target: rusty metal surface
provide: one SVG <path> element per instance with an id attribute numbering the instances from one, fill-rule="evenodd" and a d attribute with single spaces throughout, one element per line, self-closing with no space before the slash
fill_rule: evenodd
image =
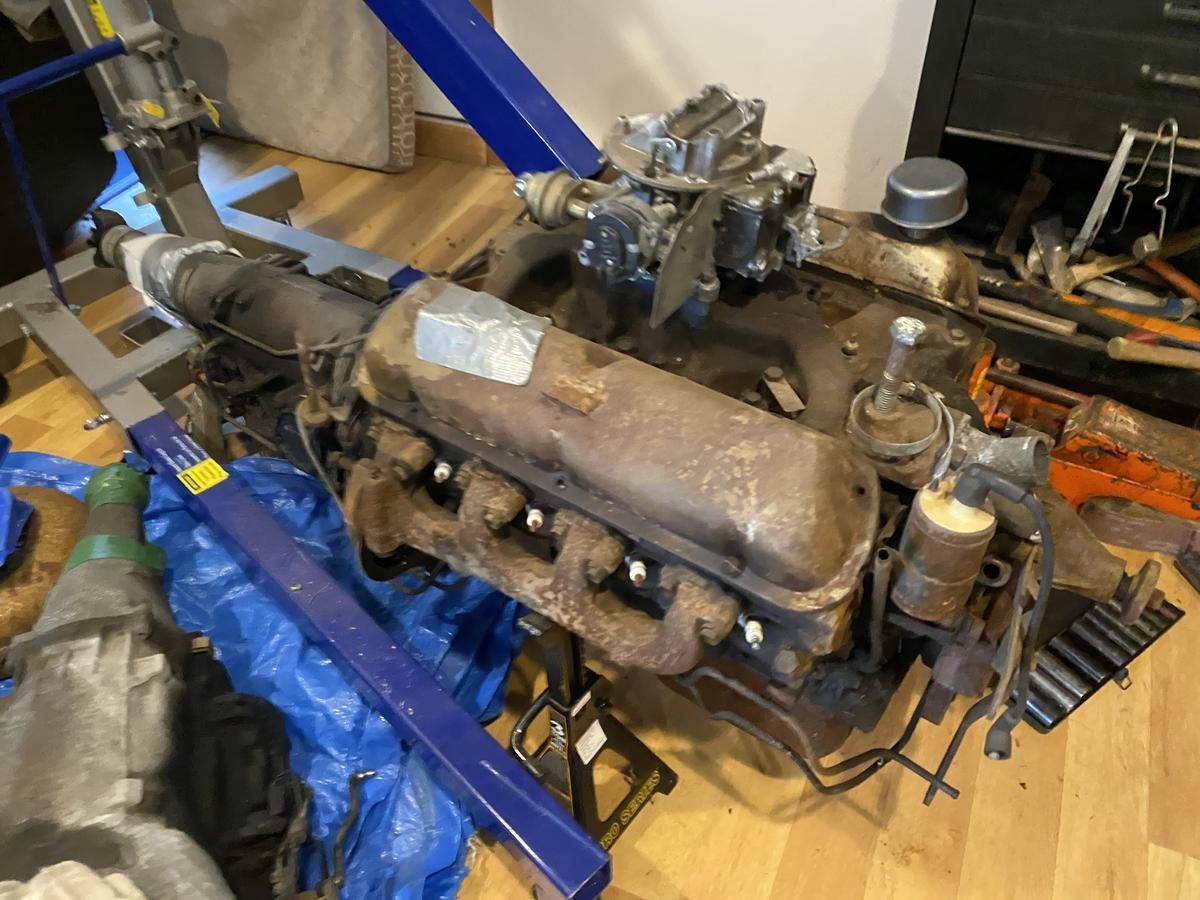
<path id="1" fill-rule="evenodd" d="M 1098 539 L 1106 543 L 1154 553 L 1163 553 L 1174 556 L 1200 547 L 1200 525 L 1128 499 L 1108 497 L 1099 497 L 1087 501 L 1080 510 L 1081 518 Z"/>
<path id="2" fill-rule="evenodd" d="M 1056 587 L 1069 589 L 1097 602 L 1108 602 L 1117 591 L 1125 572 L 1125 562 L 1108 551 L 1060 494 L 1052 489 L 1042 488 L 1037 491 L 1053 533 L 1055 549 L 1054 583 Z"/>
<path id="3" fill-rule="evenodd" d="M 546 333 L 530 383 L 524 386 L 498 384 L 422 362 L 411 351 L 412 322 L 419 304 L 432 299 L 436 284 L 414 290 L 393 304 L 380 320 L 364 348 L 359 387 L 370 400 L 372 393 L 400 400 L 418 399 L 431 416 L 494 444 L 514 450 L 548 468 L 567 471 L 582 484 L 689 539 L 720 550 L 779 587 L 779 604 L 785 612 L 802 613 L 842 606 L 853 596 L 875 532 L 879 495 L 878 480 L 866 461 L 832 438 L 748 406 L 626 356 L 554 328 Z"/>
<path id="4" fill-rule="evenodd" d="M 1074 507 L 1079 507 L 1093 496 L 1112 496 L 1132 500 L 1190 520 L 1200 520 L 1200 441 L 1195 430 L 1164 421 L 1103 397 L 1094 397 L 1077 407 L 1068 415 L 1058 446 L 1052 453 L 1052 481 Z"/>
<path id="5" fill-rule="evenodd" d="M 1121 585 L 1125 565 L 1123 561 L 1108 551 L 1054 485 L 1037 487 L 1034 492 L 1042 505 L 1054 536 L 1055 554 L 1054 583 L 1056 587 L 1072 591 L 1097 602 L 1108 602 Z M 1012 534 L 1024 538 L 1030 537 L 1036 529 L 1033 519 L 1022 505 L 994 496 L 993 500 L 1002 528 Z"/>
<path id="6" fill-rule="evenodd" d="M 476 575 L 599 648 L 618 665 L 637 667 L 660 674 L 685 673 L 700 661 L 705 643 L 718 643 L 734 626 L 739 606 L 731 597 L 681 567 L 666 567 L 660 579 L 661 589 L 671 596 L 665 616 L 660 620 L 626 606 L 618 597 L 599 585 L 619 568 L 625 554 L 622 542 L 608 530 L 580 515 L 564 511 L 555 516 L 552 528 L 559 550 L 552 563 L 524 549 L 504 533 L 506 528 L 525 506 L 526 496 L 516 484 L 476 463 L 466 463 L 454 476 L 463 494 L 456 513 L 438 504 L 423 487 L 404 483 L 370 459 L 355 463 L 345 492 L 347 518 L 372 552 L 384 557 L 403 544 L 440 558 L 460 572 Z"/>
<path id="7" fill-rule="evenodd" d="M 899 550 L 901 564 L 891 596 L 894 603 L 904 612 L 921 620 L 942 624 L 954 622 L 969 599 L 977 578 L 982 560 L 995 531 L 995 518 L 991 522 L 991 527 L 971 532 L 960 532 L 942 526 L 925 511 L 921 498 L 930 492 L 926 489 L 920 493 L 910 512 L 902 537 Z"/>
<path id="8" fill-rule="evenodd" d="M 954 641 L 939 653 L 932 670 L 932 680 L 959 695 L 981 697 L 996 673 L 993 667 L 995 648 L 993 643 L 983 640 L 985 623 L 980 619 L 971 619 L 969 628 L 961 630 Z"/>
<path id="9" fill-rule="evenodd" d="M 962 310 L 976 311 L 979 297 L 977 273 L 969 260 L 949 238 L 917 244 L 896 235 L 895 229 L 873 214 L 824 208 L 821 213 L 850 228 L 843 245 L 812 258 L 813 264 L 887 288 L 892 288 Z"/>
<path id="10" fill-rule="evenodd" d="M 694 687 L 704 709 L 711 715 L 727 710 L 752 722 L 776 739 L 803 755 L 810 747 L 818 759 L 824 757 L 840 748 L 851 734 L 852 728 L 848 721 L 836 712 L 821 707 L 807 700 L 799 691 L 785 688 L 725 657 L 715 656 L 705 662 L 732 681 L 740 683 L 773 702 L 786 711 L 792 723 L 791 727 L 758 704 L 751 702 L 717 679 L 707 678 L 697 681 Z M 696 697 L 673 678 L 661 682 L 690 701 L 695 701 Z M 807 740 L 807 746 L 798 737 L 796 730 L 803 732 Z"/>

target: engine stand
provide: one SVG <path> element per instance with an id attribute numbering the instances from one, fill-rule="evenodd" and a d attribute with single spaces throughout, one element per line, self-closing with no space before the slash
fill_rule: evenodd
<path id="1" fill-rule="evenodd" d="M 524 617 L 521 624 L 541 645 L 548 685 L 514 726 L 511 737 L 511 749 L 535 777 L 563 800 L 577 822 L 605 849 L 610 848 L 655 794 L 670 794 L 678 780 L 675 772 L 611 714 L 607 680 L 584 666 L 580 639 L 536 613 Z M 598 804 L 595 765 L 603 750 L 610 750 L 624 761 L 623 773 L 631 787 L 607 817 L 601 817 Z M 544 709 L 549 715 L 549 735 L 531 754 L 525 749 L 525 736 L 531 723 Z"/>

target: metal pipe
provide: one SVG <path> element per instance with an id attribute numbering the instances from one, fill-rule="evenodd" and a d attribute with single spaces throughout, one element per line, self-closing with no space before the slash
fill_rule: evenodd
<path id="1" fill-rule="evenodd" d="M 1090 399 L 1087 395 L 1069 390 L 1026 376 L 1006 372 L 991 366 L 986 373 L 986 379 L 998 385 L 1031 394 L 1070 407 L 1081 405 Z"/>
<path id="2" fill-rule="evenodd" d="M 1060 662 L 1049 655 L 1039 654 L 1037 670 L 1048 676 L 1078 698 L 1081 698 L 1089 692 L 1089 686 Z"/>
<path id="3" fill-rule="evenodd" d="M 821 763 L 806 733 L 789 713 L 766 697 L 758 694 L 743 683 L 710 666 L 700 666 L 690 672 L 676 677 L 677 682 L 688 690 L 696 703 L 714 720 L 728 722 L 782 753 L 794 762 L 819 794 L 826 796 L 841 794 L 858 786 L 879 772 L 889 762 L 895 762 L 922 778 L 929 784 L 930 798 L 941 790 L 953 799 L 958 799 L 959 791 L 944 781 L 944 771 L 937 775 L 929 772 L 901 752 L 911 739 L 922 717 L 931 693 L 932 681 L 927 684 L 902 733 L 890 747 L 880 747 L 867 750 L 828 766 Z M 803 754 L 798 752 L 754 723 L 730 710 L 709 710 L 696 686 L 697 681 L 704 677 L 711 678 L 786 724 L 803 747 Z M 833 784 L 826 784 L 821 777 L 843 773 L 861 767 L 857 773 Z"/>
<path id="4" fill-rule="evenodd" d="M 1155 132 L 1150 132 L 1132 128 L 1127 124 L 1122 126 L 1125 131 L 1133 131 L 1137 140 L 1165 145 L 1173 143 L 1179 149 L 1200 151 L 1200 139 L 1194 138 L 1180 137 L 1173 139 L 1168 135 L 1160 135 Z"/>
<path id="5" fill-rule="evenodd" d="M 869 632 L 870 642 L 869 656 L 864 668 L 869 672 L 877 672 L 881 666 L 883 658 L 883 627 L 889 588 L 893 566 L 892 552 L 889 548 L 883 547 L 876 551 L 872 575 L 871 616 Z"/>
<path id="6" fill-rule="evenodd" d="M 1022 324 L 1039 330 L 1064 336 L 1074 335 L 1078 329 L 1078 323 L 1073 321 L 1030 309 L 1017 304 L 988 297 L 980 297 L 978 303 L 979 310 L 993 316 Z"/>
<path id="7" fill-rule="evenodd" d="M 1031 675 L 1029 687 L 1031 693 L 1041 694 L 1045 698 L 1051 701 L 1062 710 L 1071 710 L 1078 700 L 1066 687 L 1061 685 L 1046 673 L 1036 669 Z"/>
<path id="8" fill-rule="evenodd" d="M 1050 728 L 1054 720 L 1050 714 L 1042 709 L 1036 699 L 1032 698 L 1027 702 L 1027 712 L 1035 718 L 1043 727 Z"/>
<path id="9" fill-rule="evenodd" d="M 1142 649 L 1142 645 L 1135 636 L 1128 633 L 1122 625 L 1114 625 L 1099 616 L 1089 616 L 1086 621 L 1107 637 L 1109 641 L 1121 648 L 1128 658 L 1136 654 Z"/>
<path id="10" fill-rule="evenodd" d="M 1080 620 L 1073 628 L 1074 633 L 1087 642 L 1089 647 L 1105 658 L 1107 662 L 1116 667 L 1124 666 L 1129 655 L 1120 644 L 1114 641 L 1090 621 Z"/>
<path id="11" fill-rule="evenodd" d="M 1048 648 L 1055 653 L 1065 659 L 1091 679 L 1097 683 L 1103 682 L 1108 676 L 1106 672 L 1095 665 L 1085 652 L 1063 634 L 1049 642 Z"/>
<path id="12" fill-rule="evenodd" d="M 1034 485 L 1045 484 L 1049 475 L 1050 454 L 1049 439 L 1042 435 L 1003 437 L 965 427 L 960 433 L 957 442 L 958 447 L 964 454 L 964 464 L 977 463 L 1022 485 Z"/>
<path id="13" fill-rule="evenodd" d="M 1147 608 L 1142 615 L 1153 625 L 1162 631 L 1164 631 L 1173 624 L 1175 620 L 1168 617 L 1160 610 Z"/>
<path id="14" fill-rule="evenodd" d="M 127 53 L 126 43 L 121 38 L 114 38 L 95 46 L 46 63 L 11 77 L 0 82 L 0 105 L 30 92 L 53 84 L 79 73 L 93 65 Z"/>
<path id="15" fill-rule="evenodd" d="M 1093 618 L 1099 618 L 1131 639 L 1138 640 L 1148 643 L 1154 637 L 1147 627 L 1136 622 L 1128 623 L 1122 621 L 1119 614 L 1115 614 L 1104 604 L 1097 604 L 1092 611 Z"/>

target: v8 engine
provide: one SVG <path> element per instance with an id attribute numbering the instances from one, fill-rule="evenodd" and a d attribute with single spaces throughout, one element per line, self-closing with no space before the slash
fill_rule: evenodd
<path id="1" fill-rule="evenodd" d="M 1055 641 L 1088 662 L 1069 631 L 1083 619 L 1111 631 L 1172 618 L 1156 587 L 1156 565 L 1130 576 L 1047 482 L 1049 437 L 1025 428 L 991 434 L 967 392 L 988 342 L 970 264 L 940 230 L 965 208 L 965 176 L 943 160 L 912 161 L 892 176 L 884 217 L 820 208 L 810 201 L 816 170 L 807 155 L 763 141 L 764 105 L 713 85 L 668 113 L 622 118 L 604 142 L 613 178 L 588 182 L 560 172 L 521 175 L 516 185 L 531 214 L 498 236 L 479 266 L 452 279 L 425 278 L 395 297 L 363 297 L 280 259 L 248 260 L 181 237 L 147 236 L 110 222 L 98 237 L 100 259 L 135 271 L 153 298 L 206 336 L 195 362 L 194 429 L 212 443 L 230 421 L 318 475 L 341 498 L 367 572 L 409 588 L 446 584 L 446 572 L 477 576 L 572 632 L 611 662 L 672 677 L 712 712 L 784 750 L 823 791 L 847 790 L 893 760 L 941 789 L 956 743 L 935 773 L 902 754 L 918 717 L 939 721 L 958 694 L 975 698 L 962 726 L 989 715 L 988 755 L 1006 757 L 1019 720 L 1049 729 L 1086 697 L 1070 671 L 1055 672 L 1042 648 Z M 871 732 L 918 659 L 930 670 L 912 725 L 898 740 L 831 766 L 820 762 L 855 729 Z M 1103 662 L 1117 671 L 1124 648 Z"/>

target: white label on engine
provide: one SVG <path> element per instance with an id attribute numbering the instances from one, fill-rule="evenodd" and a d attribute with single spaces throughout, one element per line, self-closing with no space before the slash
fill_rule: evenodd
<path id="1" fill-rule="evenodd" d="M 576 743 L 576 749 L 582 761 L 586 764 L 590 764 L 595 757 L 605 745 L 607 738 L 598 718 L 592 723 L 578 739 Z"/>

